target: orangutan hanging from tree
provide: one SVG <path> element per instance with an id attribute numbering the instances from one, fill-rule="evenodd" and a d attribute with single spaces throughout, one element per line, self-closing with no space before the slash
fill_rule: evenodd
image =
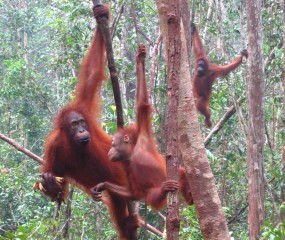
<path id="1" fill-rule="evenodd" d="M 205 116 L 205 123 L 208 128 L 212 126 L 211 118 L 210 120 L 211 115 L 210 106 L 209 108 L 211 93 L 212 95 L 212 87 L 214 82 L 216 78 L 225 76 L 238 67 L 242 62 L 244 57 L 248 58 L 248 53 L 246 49 L 241 52 L 241 56 L 235 59 L 230 63 L 226 65 L 220 65 L 212 63 L 209 60 L 204 49 L 203 44 L 198 32 L 194 23 L 192 23 L 193 48 L 195 56 L 195 68 L 193 80 L 193 93 L 196 100 L 196 107 L 199 112 Z"/>

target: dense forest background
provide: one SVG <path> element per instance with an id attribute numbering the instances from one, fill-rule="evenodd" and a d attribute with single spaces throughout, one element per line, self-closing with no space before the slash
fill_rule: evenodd
<path id="1" fill-rule="evenodd" d="M 80 63 L 89 45 L 95 24 L 91 9 L 91 1 L 63 0 L 0 0 L 0 133 L 4 134 L 42 158 L 44 139 L 53 126 L 53 118 L 57 113 L 72 97 L 76 83 Z M 40 165 L 1 140 L 0 147 L 0 239 L 62 239 L 62 230 L 69 222 L 69 239 L 113 239 L 116 235 L 105 207 L 99 203 L 94 203 L 91 198 L 76 188 L 71 196 L 71 216 L 66 215 L 67 203 L 62 206 L 59 217 L 54 221 L 56 206 L 38 192 L 33 191 L 33 183 L 38 179 Z M 231 235 L 235 239 L 248 239 L 248 183 L 246 157 L 247 151 L 247 121 L 248 111 L 246 102 L 247 74 L 247 62 L 228 76 L 217 81 L 214 85 L 211 103 L 212 117 L 214 126 L 229 108 L 234 105 L 238 111 L 224 124 L 222 129 L 207 142 L 207 154 L 210 161 Z M 266 85 L 264 106 L 266 142 L 264 147 L 265 193 L 266 220 L 262 229 L 262 239 L 285 239 L 285 223 L 279 223 L 284 205 L 285 187 L 284 178 L 285 154 L 283 160 L 285 125 L 284 111 L 285 93 L 283 34 L 283 2 L 274 0 L 262 1 L 264 68 Z M 217 0 L 219 1 L 196 1 L 194 5 L 195 11 L 195 22 L 203 39 L 209 57 L 214 63 L 224 64 L 238 56 L 243 48 L 247 48 L 246 7 L 244 1 Z M 153 77 L 154 84 L 151 94 L 154 109 L 153 126 L 162 154 L 165 150 L 164 131 L 167 92 L 166 69 L 155 0 L 135 1 L 135 10 L 140 38 L 145 44 L 149 51 L 146 61 L 147 78 Z M 113 43 L 116 64 L 119 74 L 126 123 L 134 122 L 135 86 L 135 56 L 138 46 L 130 0 L 114 1 L 110 3 L 112 14 Z M 108 81 L 103 88 L 102 97 L 102 126 L 110 135 L 116 131 L 116 117 L 111 85 Z M 182 217 L 181 239 L 202 239 L 194 208 L 190 206 L 181 208 Z M 147 214 L 148 223 L 163 231 L 163 218 L 149 208 L 145 212 L 145 205 L 141 203 L 141 215 Z M 200 118 L 201 128 L 205 139 L 212 129 L 205 129 L 202 116 Z M 161 239 L 149 232 L 147 239 Z M 141 236 L 145 234 L 142 227 Z"/>

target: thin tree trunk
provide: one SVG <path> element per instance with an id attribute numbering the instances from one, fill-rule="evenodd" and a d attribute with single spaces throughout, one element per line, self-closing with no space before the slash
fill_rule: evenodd
<path id="1" fill-rule="evenodd" d="M 264 63 L 262 45 L 263 47 L 263 41 L 261 17 L 261 0 L 247 0 L 247 14 L 248 22 L 247 26 L 248 28 L 249 54 L 250 52 L 249 61 L 250 66 L 249 69 L 248 95 L 248 109 L 249 113 L 248 120 L 248 146 L 247 159 L 249 183 L 248 189 L 249 193 L 249 212 L 248 216 L 249 228 L 249 239 L 254 240 L 259 239 L 261 226 L 262 226 L 265 219 L 264 192 L 264 177 L 263 158 L 264 136 L 264 95 L 265 87 L 263 67 Z"/>
<path id="2" fill-rule="evenodd" d="M 166 139 L 166 155 L 168 179 L 178 180 L 178 162 L 179 154 L 177 134 L 178 128 L 177 120 L 178 104 L 179 71 L 180 67 L 181 39 L 180 41 L 180 25 L 181 19 L 179 1 L 163 0 L 157 0 L 156 3 L 158 9 L 160 21 L 160 27 L 163 38 L 167 66 L 168 88 L 168 99 L 167 108 L 168 112 L 167 116 Z M 167 214 L 166 218 L 167 238 L 172 240 L 179 239 L 179 214 L 178 197 L 177 193 L 168 194 L 167 203 Z"/>
<path id="3" fill-rule="evenodd" d="M 157 60 L 157 56 L 159 49 L 158 49 L 160 44 L 161 46 L 162 34 L 161 36 L 160 31 L 158 31 L 158 36 L 153 46 L 153 48 L 151 56 L 151 63 L 150 78 L 149 83 L 150 81 L 149 87 L 150 99 L 152 99 L 153 95 L 153 91 L 155 83 L 155 77 L 157 74 L 157 65 L 158 67 Z"/>
<path id="4" fill-rule="evenodd" d="M 177 119 L 178 111 L 179 76 L 181 47 L 180 30 L 181 18 L 179 1 L 174 1 L 170 0 L 166 1 L 156 1 L 158 9 L 161 15 L 161 3 L 165 7 L 163 12 L 165 21 L 159 23 L 164 26 L 161 30 L 165 44 L 167 64 L 168 90 L 168 99 L 167 106 L 168 112 L 167 116 L 166 149 L 167 175 L 168 173 L 167 179 L 178 180 L 178 164 L 179 152 L 177 135 L 178 129 Z M 166 219 L 167 239 L 172 240 L 179 239 L 179 216 L 178 195 L 176 191 L 175 193 L 169 193 L 167 199 L 167 214 Z"/>
<path id="5" fill-rule="evenodd" d="M 212 17 L 214 5 L 215 1 L 213 0 L 209 0 L 209 4 L 208 2 L 209 7 L 208 9 L 206 21 L 203 34 L 203 38 L 201 38 L 205 40 L 206 39 L 206 35 L 208 31 L 208 25 L 210 24 L 208 24 Z"/>
<path id="6" fill-rule="evenodd" d="M 69 194 L 67 201 L 65 216 L 65 223 L 63 229 L 62 228 L 63 233 L 63 237 L 66 239 L 70 238 L 69 237 L 69 225 L 71 214 L 71 206 L 72 200 L 74 189 L 74 187 L 72 186 L 70 191 Z"/>
<path id="7" fill-rule="evenodd" d="M 283 49 L 284 55 L 285 53 L 285 0 L 283 2 Z M 285 137 L 283 140 L 282 154 L 283 168 L 285 168 Z M 285 124 L 285 98 L 284 96 L 283 109 L 283 124 Z M 281 190 L 281 199 L 285 199 L 285 189 L 284 186 Z M 284 210 L 281 214 L 281 218 L 283 222 L 285 219 L 285 212 Z M 283 73 L 283 77 L 285 73 L 285 68 L 284 66 Z M 285 55 L 284 56 L 284 61 L 285 59 Z"/>
<path id="8" fill-rule="evenodd" d="M 240 3 L 239 9 L 240 15 L 240 30 L 241 28 L 240 33 L 241 43 L 242 49 L 246 48 L 245 39 L 244 23 L 244 10 L 245 0 L 241 0 Z"/>

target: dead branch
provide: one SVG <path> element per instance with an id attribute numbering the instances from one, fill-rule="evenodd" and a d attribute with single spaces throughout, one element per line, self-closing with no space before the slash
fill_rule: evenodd
<path id="1" fill-rule="evenodd" d="M 115 29 L 116 31 L 117 26 L 123 12 L 124 12 L 124 8 L 126 3 L 125 0 L 120 7 L 119 11 L 117 15 L 114 19 L 111 27 L 111 39 L 113 39 L 115 34 Z"/>
<path id="2" fill-rule="evenodd" d="M 149 224 L 145 224 L 145 223 L 142 219 L 141 222 L 142 225 L 146 225 L 147 229 L 151 232 L 160 237 L 164 237 L 163 233 L 157 229 L 153 227 L 153 226 Z"/>
<path id="3" fill-rule="evenodd" d="M 233 116 L 236 111 L 235 105 L 232 105 L 222 117 L 219 121 L 214 127 L 205 139 L 204 142 L 205 146 L 207 146 L 214 135 L 218 133 L 223 126 L 225 122 Z M 244 97 L 242 98 L 241 98 L 236 102 L 241 103 L 246 99 Z"/>
<path id="4" fill-rule="evenodd" d="M 138 44 L 140 44 L 140 42 L 139 31 L 136 17 L 135 12 L 134 0 L 132 0 L 131 3 L 131 8 L 132 12 L 131 10 L 133 17 L 134 24 L 137 40 Z"/>
<path id="5" fill-rule="evenodd" d="M 237 212 L 233 218 L 232 219 L 228 221 L 228 225 L 234 224 L 237 220 L 238 222 L 239 217 L 247 208 L 249 204 L 248 203 L 238 211 Z"/>
<path id="6" fill-rule="evenodd" d="M 23 153 L 31 158 L 35 160 L 41 164 L 45 163 L 44 162 L 44 160 L 33 153 L 29 150 L 20 145 L 16 142 L 10 138 L 0 133 L 0 138 L 14 147 L 19 151 Z"/>

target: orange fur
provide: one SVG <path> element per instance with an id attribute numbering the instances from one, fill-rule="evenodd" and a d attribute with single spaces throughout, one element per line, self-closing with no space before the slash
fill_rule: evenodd
<path id="1" fill-rule="evenodd" d="M 42 173 L 50 173 L 55 176 L 65 177 L 65 181 L 60 185 L 64 191 L 64 195 L 66 195 L 66 191 L 67 179 L 75 182 L 89 194 L 92 186 L 103 181 L 109 181 L 123 186 L 127 184 L 127 177 L 121 162 L 115 163 L 110 162 L 108 158 L 108 152 L 111 146 L 111 137 L 106 134 L 101 128 L 97 118 L 100 116 L 100 99 L 99 94 L 102 82 L 105 78 L 105 43 L 102 35 L 100 31 L 97 27 L 93 41 L 83 61 L 80 69 L 79 80 L 76 90 L 76 98 L 60 111 L 56 119 L 54 129 L 48 136 L 45 142 L 45 153 L 44 155 L 45 163 L 41 169 Z M 128 239 L 129 230 L 125 226 L 125 220 L 128 216 L 127 205 L 127 201 L 119 196 L 109 193 L 106 201 L 113 220 L 119 232 L 119 239 Z M 91 136 L 90 141 L 86 146 L 75 146 L 70 138 L 68 133 L 69 125 L 69 113 L 73 111 L 81 114 L 86 122 Z M 104 5 L 94 8 L 94 17 L 109 15 L 109 8 Z M 44 194 L 50 196 L 48 191 Z M 44 183 L 48 185 L 49 181 Z"/>
<path id="2" fill-rule="evenodd" d="M 138 84 L 137 85 L 137 124 L 124 129 L 120 129 L 113 137 L 113 144 L 109 154 L 110 159 L 114 161 L 124 161 L 126 164 L 125 172 L 126 170 L 129 182 L 129 187 L 124 187 L 108 182 L 101 183 L 93 187 L 91 191 L 94 199 L 99 200 L 101 199 L 101 191 L 105 190 L 105 189 L 126 199 L 138 200 L 145 199 L 145 202 L 157 210 L 165 206 L 167 192 L 178 190 L 180 184 L 176 181 L 166 179 L 166 165 L 165 160 L 161 154 L 158 151 L 151 128 L 151 114 L 152 110 L 147 91 L 144 61 L 146 53 L 145 47 L 141 45 L 136 59 L 137 75 Z M 186 175 L 182 177 L 181 185 L 183 184 L 180 189 L 188 193 L 183 196 L 189 196 L 190 190 L 188 181 L 185 185 Z"/>
<path id="3" fill-rule="evenodd" d="M 194 24 L 192 24 L 193 44 L 193 49 L 195 56 L 195 70 L 193 79 L 193 92 L 194 96 L 197 100 L 196 105 L 197 110 L 203 115 L 205 116 L 205 122 L 208 127 L 211 127 L 212 124 L 210 119 L 211 115 L 210 106 L 209 108 L 210 99 L 212 92 L 212 87 L 214 82 L 216 78 L 225 76 L 235 69 L 241 64 L 244 57 L 248 58 L 248 54 L 247 50 L 243 50 L 240 57 L 236 58 L 230 63 L 226 65 L 219 65 L 211 63 L 207 57 L 206 53 L 204 49 L 202 41 L 196 28 Z M 205 73 L 199 75 L 198 66 L 198 61 L 204 61 L 205 65 Z"/>

